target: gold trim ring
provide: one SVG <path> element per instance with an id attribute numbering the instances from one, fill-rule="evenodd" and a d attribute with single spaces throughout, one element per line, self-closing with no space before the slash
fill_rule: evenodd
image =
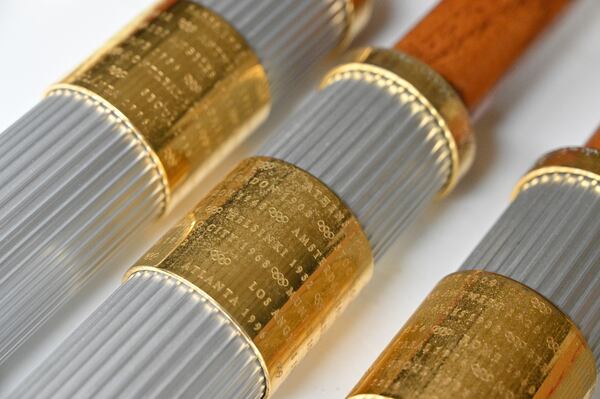
<path id="1" fill-rule="evenodd" d="M 600 151 L 594 148 L 582 147 L 571 147 L 554 151 L 539 159 L 531 170 L 520 179 L 512 193 L 513 200 L 523 191 L 539 183 L 550 179 L 552 175 L 570 175 L 579 178 L 578 181 L 591 181 L 597 184 L 600 183 Z"/>
<path id="2" fill-rule="evenodd" d="M 345 59 L 342 65 L 332 70 L 322 81 L 321 89 L 332 83 L 336 77 L 345 72 L 360 71 L 368 72 L 371 76 L 380 76 L 411 93 L 425 107 L 436 122 L 443 134 L 443 138 L 451 156 L 451 170 L 445 184 L 440 193 L 443 197 L 452 191 L 460 179 L 471 166 L 475 151 L 475 141 L 468 111 L 457 92 L 436 72 L 425 64 L 403 53 L 394 50 L 370 48 L 365 48 L 350 53 Z"/>

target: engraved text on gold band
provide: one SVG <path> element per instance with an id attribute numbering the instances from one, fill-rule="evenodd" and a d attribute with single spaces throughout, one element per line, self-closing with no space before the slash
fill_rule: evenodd
<path id="1" fill-rule="evenodd" d="M 184 0 L 163 0 L 158 5 L 138 19 L 87 61 L 53 88 L 80 91 L 112 108 L 130 124 L 158 159 L 170 190 L 203 172 L 266 116 L 270 103 L 269 85 L 266 74 L 258 59 L 244 39 L 221 17 L 193 2 Z"/>
<path id="2" fill-rule="evenodd" d="M 174 276 L 210 298 L 233 320 L 263 360 L 272 385 L 276 386 L 311 347 L 328 324 L 367 281 L 372 271 L 372 256 L 368 241 L 356 219 L 338 197 L 316 178 L 290 164 L 270 158 L 256 157 L 243 162 L 197 206 L 196 210 L 164 237 L 127 275 L 150 269 Z"/>
<path id="3" fill-rule="evenodd" d="M 595 385 L 596 371 L 594 356 L 577 327 L 556 307 L 540 295 L 518 282 L 496 274 L 479 271 L 454 273 L 441 281 L 399 333 L 353 391 L 351 398 L 433 399 L 454 398 L 466 399 L 499 398 L 523 399 L 527 398 L 546 399 L 586 398 Z"/>

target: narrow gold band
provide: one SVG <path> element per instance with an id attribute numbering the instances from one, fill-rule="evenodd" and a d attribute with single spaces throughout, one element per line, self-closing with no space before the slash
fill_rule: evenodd
<path id="1" fill-rule="evenodd" d="M 264 69 L 250 47 L 239 33 L 218 15 L 194 2 L 183 0 L 163 0 L 135 21 L 66 78 L 51 88 L 50 92 L 67 89 L 85 94 L 112 110 L 124 124 L 128 125 L 150 150 L 160 165 L 160 170 L 171 191 L 206 171 L 230 147 L 266 117 L 270 104 L 269 83 Z"/>
<path id="2" fill-rule="evenodd" d="M 316 178 L 288 163 L 270 158 L 256 157 L 243 162 L 200 202 L 196 209 L 174 228 L 131 269 L 126 278 L 135 273 L 146 271 L 159 271 L 178 278 L 215 302 L 237 325 L 259 353 L 273 389 L 282 381 L 318 338 L 321 332 L 371 277 L 373 261 L 369 242 L 353 214 L 334 193 Z"/>
<path id="3" fill-rule="evenodd" d="M 577 180 L 580 184 L 600 184 L 600 151 L 592 148 L 582 147 L 574 147 L 562 149 L 552 152 L 541 158 L 529 172 L 524 177 L 520 179 L 515 188 L 512 195 L 513 199 L 517 197 L 521 192 L 541 182 L 551 181 L 552 175 L 556 176 L 565 175 L 571 176 Z"/>
<path id="4" fill-rule="evenodd" d="M 452 191 L 460 178 L 469 168 L 473 160 L 475 149 L 475 141 L 470 122 L 469 114 L 460 97 L 448 83 L 436 72 L 426 65 L 407 55 L 394 50 L 368 48 L 352 52 L 345 58 L 345 63 L 331 71 L 322 81 L 322 87 L 328 86 L 345 74 L 351 77 L 356 72 L 366 73 L 371 83 L 378 85 L 388 82 L 392 82 L 396 89 L 408 90 L 425 107 L 435 120 L 443 134 L 444 141 L 451 155 L 451 163 L 452 167 L 445 186 L 442 190 L 441 195 L 445 195 Z"/>
<path id="5" fill-rule="evenodd" d="M 568 317 L 542 296 L 518 282 L 496 274 L 482 271 L 468 271 L 451 275 L 442 280 L 413 315 L 352 392 L 349 398 L 428 399 L 456 398 L 473 399 L 489 398 L 538 399 L 560 399 L 587 398 L 595 385 L 597 373 L 594 356 L 579 330 Z"/>

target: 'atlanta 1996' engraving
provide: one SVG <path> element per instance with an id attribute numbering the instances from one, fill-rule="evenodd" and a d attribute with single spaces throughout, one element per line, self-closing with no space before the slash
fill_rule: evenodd
<path id="1" fill-rule="evenodd" d="M 140 267 L 131 270 L 160 270 L 177 276 L 209 296 L 226 311 L 258 349 L 266 364 L 274 384 L 285 375 L 312 345 L 329 322 L 367 281 L 372 271 L 372 258 L 368 241 L 356 219 L 335 194 L 314 177 L 290 164 L 270 158 L 253 158 L 243 162 L 197 206 L 196 210 L 174 229 L 139 262 Z"/>

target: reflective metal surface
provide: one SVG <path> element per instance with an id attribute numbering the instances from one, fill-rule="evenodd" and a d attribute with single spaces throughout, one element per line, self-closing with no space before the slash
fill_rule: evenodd
<path id="1" fill-rule="evenodd" d="M 317 235 L 338 237 L 342 235 L 326 230 L 343 212 L 337 202 L 324 195 L 331 187 L 352 210 L 367 233 L 376 255 L 380 255 L 414 216 L 428 204 L 445 186 L 451 173 L 452 158 L 445 131 L 440 128 L 439 115 L 433 113 L 426 99 L 409 84 L 383 78 L 377 71 L 358 70 L 353 73 L 345 71 L 332 75 L 324 88 L 308 99 L 294 119 L 263 149 L 263 153 L 291 163 L 319 178 L 326 186 L 303 178 L 288 188 L 285 178 L 294 174 L 290 171 L 280 175 L 278 184 L 254 175 L 246 189 L 244 173 L 234 174 L 206 200 L 219 200 L 214 204 L 208 203 L 199 209 L 199 217 L 183 222 L 139 263 L 142 271 L 155 265 L 189 285 L 199 287 L 221 305 L 223 315 L 233 315 L 239 326 L 230 328 L 228 335 L 258 326 L 257 348 L 266 347 L 265 360 L 270 364 L 275 359 L 284 366 L 274 368 L 276 379 L 285 376 L 288 364 L 294 364 L 313 343 L 312 336 L 322 330 L 326 324 L 301 334 L 303 346 L 286 346 L 286 341 L 295 342 L 297 318 L 288 318 L 287 312 L 303 314 L 318 325 L 338 312 L 342 303 L 326 300 L 323 292 L 334 297 L 351 290 L 352 275 L 343 273 L 344 267 L 319 268 L 313 275 L 303 266 L 330 253 L 348 261 L 358 246 L 318 246 Z M 246 296 L 245 290 L 231 289 L 250 280 L 235 272 L 229 280 L 226 264 L 217 266 L 218 276 L 208 266 L 234 260 L 246 262 L 272 260 L 263 256 L 261 252 L 280 254 L 288 247 L 297 249 L 299 242 L 305 253 L 300 267 L 289 269 L 289 281 L 300 279 L 298 291 L 292 291 L 291 301 L 275 289 L 271 295 L 262 287 L 245 287 L 256 295 L 245 309 L 237 306 Z M 310 223 L 300 229 L 274 234 L 279 228 L 260 229 L 261 224 L 255 226 L 250 222 L 263 219 L 247 218 L 260 208 L 267 227 L 285 222 L 286 217 L 314 218 L 319 207 L 323 207 L 322 225 Z M 260 304 L 266 309 L 279 302 L 283 307 L 264 321 L 250 311 Z M 197 368 L 220 369 L 220 361 L 198 361 Z M 236 244 L 250 227 L 254 233 L 238 246 Z M 320 303 L 322 312 L 308 312 L 312 303 Z M 341 289 L 326 289 L 336 281 L 344 283 Z M 238 254 L 240 248 L 254 251 L 242 257 Z M 258 362 L 260 356 L 256 355 L 242 362 Z M 236 194 L 236 184 L 249 192 Z M 319 235 L 305 232 L 318 227 Z M 199 254 L 204 257 L 195 262 L 191 258 Z M 238 215 L 226 212 L 231 205 Z M 189 235 L 189 231 L 197 231 L 200 236 Z M 276 340 L 265 339 L 275 333 Z M 116 375 L 121 371 L 115 368 L 112 375 Z M 253 383 L 246 380 L 240 387 Z M 223 352 L 215 356 L 230 356 Z M 53 359 L 61 358 L 60 351 Z M 249 189 L 256 184 L 256 192 Z M 279 264 L 271 262 L 269 268 Z M 313 294 L 322 288 L 323 293 Z"/>
<path id="2" fill-rule="evenodd" d="M 371 277 L 373 261 L 369 243 L 354 215 L 325 185 L 304 171 L 286 162 L 266 157 L 254 157 L 243 161 L 201 200 L 194 210 L 152 247 L 129 272 L 128 276 L 147 271 L 159 272 L 177 278 L 216 304 L 246 338 L 264 365 L 268 394 L 281 383 L 316 342 L 336 317 L 351 301 Z M 210 360 L 201 366 L 212 367 Z"/>
<path id="3" fill-rule="evenodd" d="M 149 149 L 149 154 L 163 175 L 168 193 L 182 194 L 196 184 L 218 162 L 259 124 L 267 117 L 270 107 L 269 83 L 263 67 L 247 41 L 226 20 L 210 10 L 187 0 L 168 1 L 163 0 L 130 24 L 99 50 L 51 89 L 69 89 L 95 98 L 120 117 Z"/>
<path id="4" fill-rule="evenodd" d="M 445 277 L 433 290 L 388 346 L 348 397 L 355 399 L 440 399 L 453 397 L 471 399 L 492 398 L 535 399 L 586 399 L 595 385 L 596 375 L 594 358 L 580 331 L 567 316 L 536 292 L 509 278 L 483 271 L 464 271 Z"/>

